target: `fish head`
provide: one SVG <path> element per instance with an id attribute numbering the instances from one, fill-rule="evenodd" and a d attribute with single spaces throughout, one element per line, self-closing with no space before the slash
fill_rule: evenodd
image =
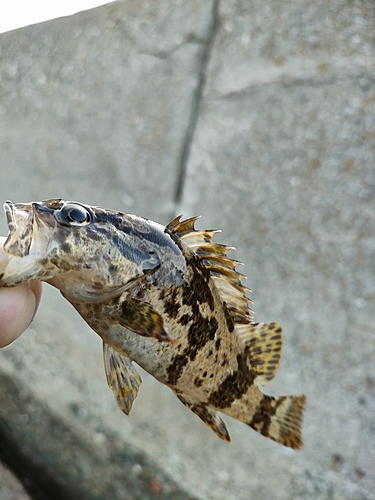
<path id="1" fill-rule="evenodd" d="M 3 248 L 9 255 L 5 268 L 0 270 L 0 285 L 11 286 L 35 280 L 46 281 L 60 289 L 67 298 L 75 301 L 102 300 L 123 290 L 130 284 L 158 266 L 159 262 L 155 252 L 135 240 L 132 216 L 79 203 L 57 199 L 51 199 L 40 202 L 22 203 L 5 202 L 4 208 L 8 224 L 9 232 Z"/>

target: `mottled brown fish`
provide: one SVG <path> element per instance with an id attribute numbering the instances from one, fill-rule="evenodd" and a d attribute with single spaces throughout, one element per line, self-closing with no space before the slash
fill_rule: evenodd
<path id="1" fill-rule="evenodd" d="M 37 203 L 17 204 L 6 202 L 4 206 L 10 232 L 3 248 L 10 256 L 0 278 L 0 286 L 12 286 L 34 280 L 43 280 L 58 288 L 85 320 L 103 339 L 105 373 L 109 384 L 122 411 L 128 415 L 142 380 L 134 367 L 133 360 L 174 392 L 181 401 L 205 422 L 222 440 L 231 441 L 226 426 L 217 412 L 221 412 L 245 423 L 263 435 L 294 449 L 302 448 L 301 419 L 306 396 L 290 396 L 274 397 L 263 394 L 257 387 L 270 381 L 278 371 L 282 347 L 282 330 L 278 323 L 253 323 L 247 291 L 241 282 L 244 277 L 235 270 L 239 262 L 227 257 L 227 251 L 233 248 L 213 242 L 213 235 L 219 231 L 197 230 L 193 227 L 198 217 L 182 221 L 180 215 L 165 227 L 149 220 L 137 216 L 59 199 L 52 199 Z"/>

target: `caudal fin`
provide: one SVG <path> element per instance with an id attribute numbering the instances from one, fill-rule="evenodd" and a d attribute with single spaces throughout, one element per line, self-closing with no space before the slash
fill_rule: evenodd
<path id="1" fill-rule="evenodd" d="M 300 449 L 303 445 L 303 440 L 301 430 L 301 426 L 302 416 L 306 400 L 305 395 L 297 396 L 291 396 L 273 397 L 264 395 L 264 397 L 260 402 L 257 410 L 248 424 L 255 430 L 261 434 L 285 446 L 295 449 Z"/>

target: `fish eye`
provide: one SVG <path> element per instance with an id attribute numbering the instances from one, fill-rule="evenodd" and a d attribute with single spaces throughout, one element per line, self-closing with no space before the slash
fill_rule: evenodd
<path id="1" fill-rule="evenodd" d="M 86 225 L 90 223 L 92 219 L 91 213 L 87 209 L 80 205 L 76 204 L 66 204 L 59 210 L 55 212 L 55 218 L 60 224 L 69 226 L 74 225 Z"/>

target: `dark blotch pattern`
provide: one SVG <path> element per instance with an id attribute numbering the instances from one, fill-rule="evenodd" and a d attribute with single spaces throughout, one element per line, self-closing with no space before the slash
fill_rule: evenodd
<path id="1" fill-rule="evenodd" d="M 197 316 L 195 315 L 200 314 L 199 307 L 197 300 L 194 295 L 193 291 L 190 286 L 186 286 L 188 285 L 182 287 L 182 301 L 183 305 L 187 305 L 191 308 L 192 316 Z"/>
<path id="2" fill-rule="evenodd" d="M 183 299 L 184 304 L 186 304 L 197 310 L 198 303 L 199 304 L 207 303 L 212 311 L 214 310 L 214 299 L 210 287 L 209 288 L 210 275 L 209 271 L 198 261 L 196 257 L 194 257 L 188 260 L 188 265 L 192 270 L 194 278 L 190 281 L 190 286 L 186 287 Z"/>
<path id="3" fill-rule="evenodd" d="M 71 245 L 67 242 L 63 242 L 61 245 L 61 248 L 64 253 L 70 254 L 72 250 L 72 249 Z"/>
<path id="4" fill-rule="evenodd" d="M 220 384 L 219 388 L 211 394 L 208 400 L 208 403 L 219 409 L 229 408 L 233 401 L 241 398 L 247 391 L 250 385 L 254 384 L 254 376 L 252 372 L 249 368 L 246 361 L 248 356 L 246 351 L 244 354 L 239 354 L 237 357 L 238 370 L 235 372 L 227 376 L 224 381 Z"/>
<path id="5" fill-rule="evenodd" d="M 275 415 L 278 408 L 283 402 L 286 398 L 284 397 L 275 398 L 271 396 L 264 396 L 264 398 L 260 403 L 256 412 L 253 416 L 252 421 L 247 424 L 262 434 L 269 437 L 269 430 L 271 423 L 271 418 Z"/>
<path id="6" fill-rule="evenodd" d="M 177 317 L 180 306 L 178 299 L 178 288 L 176 287 L 171 287 L 168 292 L 164 296 L 164 311 L 168 316 L 169 318 L 174 319 Z"/>
<path id="7" fill-rule="evenodd" d="M 218 322 L 214 317 L 210 318 L 204 318 L 198 310 L 198 314 L 193 317 L 192 322 L 189 328 L 188 337 L 188 344 L 182 353 L 176 356 L 173 360 L 167 371 L 168 377 L 168 384 L 175 385 L 182 373 L 183 369 L 189 361 L 193 361 L 196 357 L 198 353 L 208 341 L 213 340 L 218 329 Z"/>
<path id="8" fill-rule="evenodd" d="M 223 307 L 226 321 L 229 332 L 232 333 L 234 329 L 234 322 L 231 315 L 225 303 L 224 302 Z"/>
<path id="9" fill-rule="evenodd" d="M 207 342 L 214 339 L 218 328 L 218 321 L 214 318 L 205 318 L 200 314 L 194 318 L 192 323 L 189 328 L 188 337 L 188 342 L 187 353 L 192 361 L 196 356 L 199 350 L 201 350 Z"/>
<path id="10" fill-rule="evenodd" d="M 203 380 L 198 378 L 197 376 L 194 381 L 194 385 L 199 388 L 199 386 L 200 388 L 203 382 Z"/>
<path id="11" fill-rule="evenodd" d="M 168 378 L 168 383 L 175 386 L 184 368 L 187 364 L 189 360 L 189 359 L 185 353 L 183 353 L 176 356 L 167 370 Z"/>
<path id="12" fill-rule="evenodd" d="M 211 290 L 209 286 L 210 274 L 208 270 L 198 261 L 195 259 L 196 263 L 195 274 L 195 278 L 191 284 L 194 294 L 200 304 L 207 303 L 212 311 L 214 310 L 214 299 Z"/>
<path id="13" fill-rule="evenodd" d="M 163 301 L 164 312 L 178 323 L 188 328 L 186 347 L 172 359 L 171 363 L 167 370 L 168 378 L 168 384 L 172 386 L 176 385 L 185 367 L 189 362 L 194 360 L 207 343 L 211 342 L 207 355 L 209 358 L 215 350 L 217 354 L 221 347 L 221 341 L 218 335 L 219 323 L 212 313 L 205 317 L 201 305 L 206 306 L 205 310 L 214 313 L 215 309 L 215 301 L 210 286 L 211 276 L 209 270 L 194 256 L 185 256 L 189 273 L 189 278 L 183 286 L 160 292 L 159 299 Z M 231 333 L 234 329 L 234 324 L 226 307 L 224 306 L 226 322 Z M 187 312 L 178 317 L 181 305 L 188 307 Z M 202 379 L 195 378 L 194 383 L 198 388 L 202 383 Z M 179 245 L 178 238 L 171 234 L 171 238 Z M 204 377 L 208 376 L 206 371 Z M 218 359 L 218 353 L 215 358 Z"/>
<path id="14" fill-rule="evenodd" d="M 182 316 L 177 320 L 179 324 L 186 325 L 193 319 L 192 316 L 188 315 L 189 314 L 185 314 Z"/>

